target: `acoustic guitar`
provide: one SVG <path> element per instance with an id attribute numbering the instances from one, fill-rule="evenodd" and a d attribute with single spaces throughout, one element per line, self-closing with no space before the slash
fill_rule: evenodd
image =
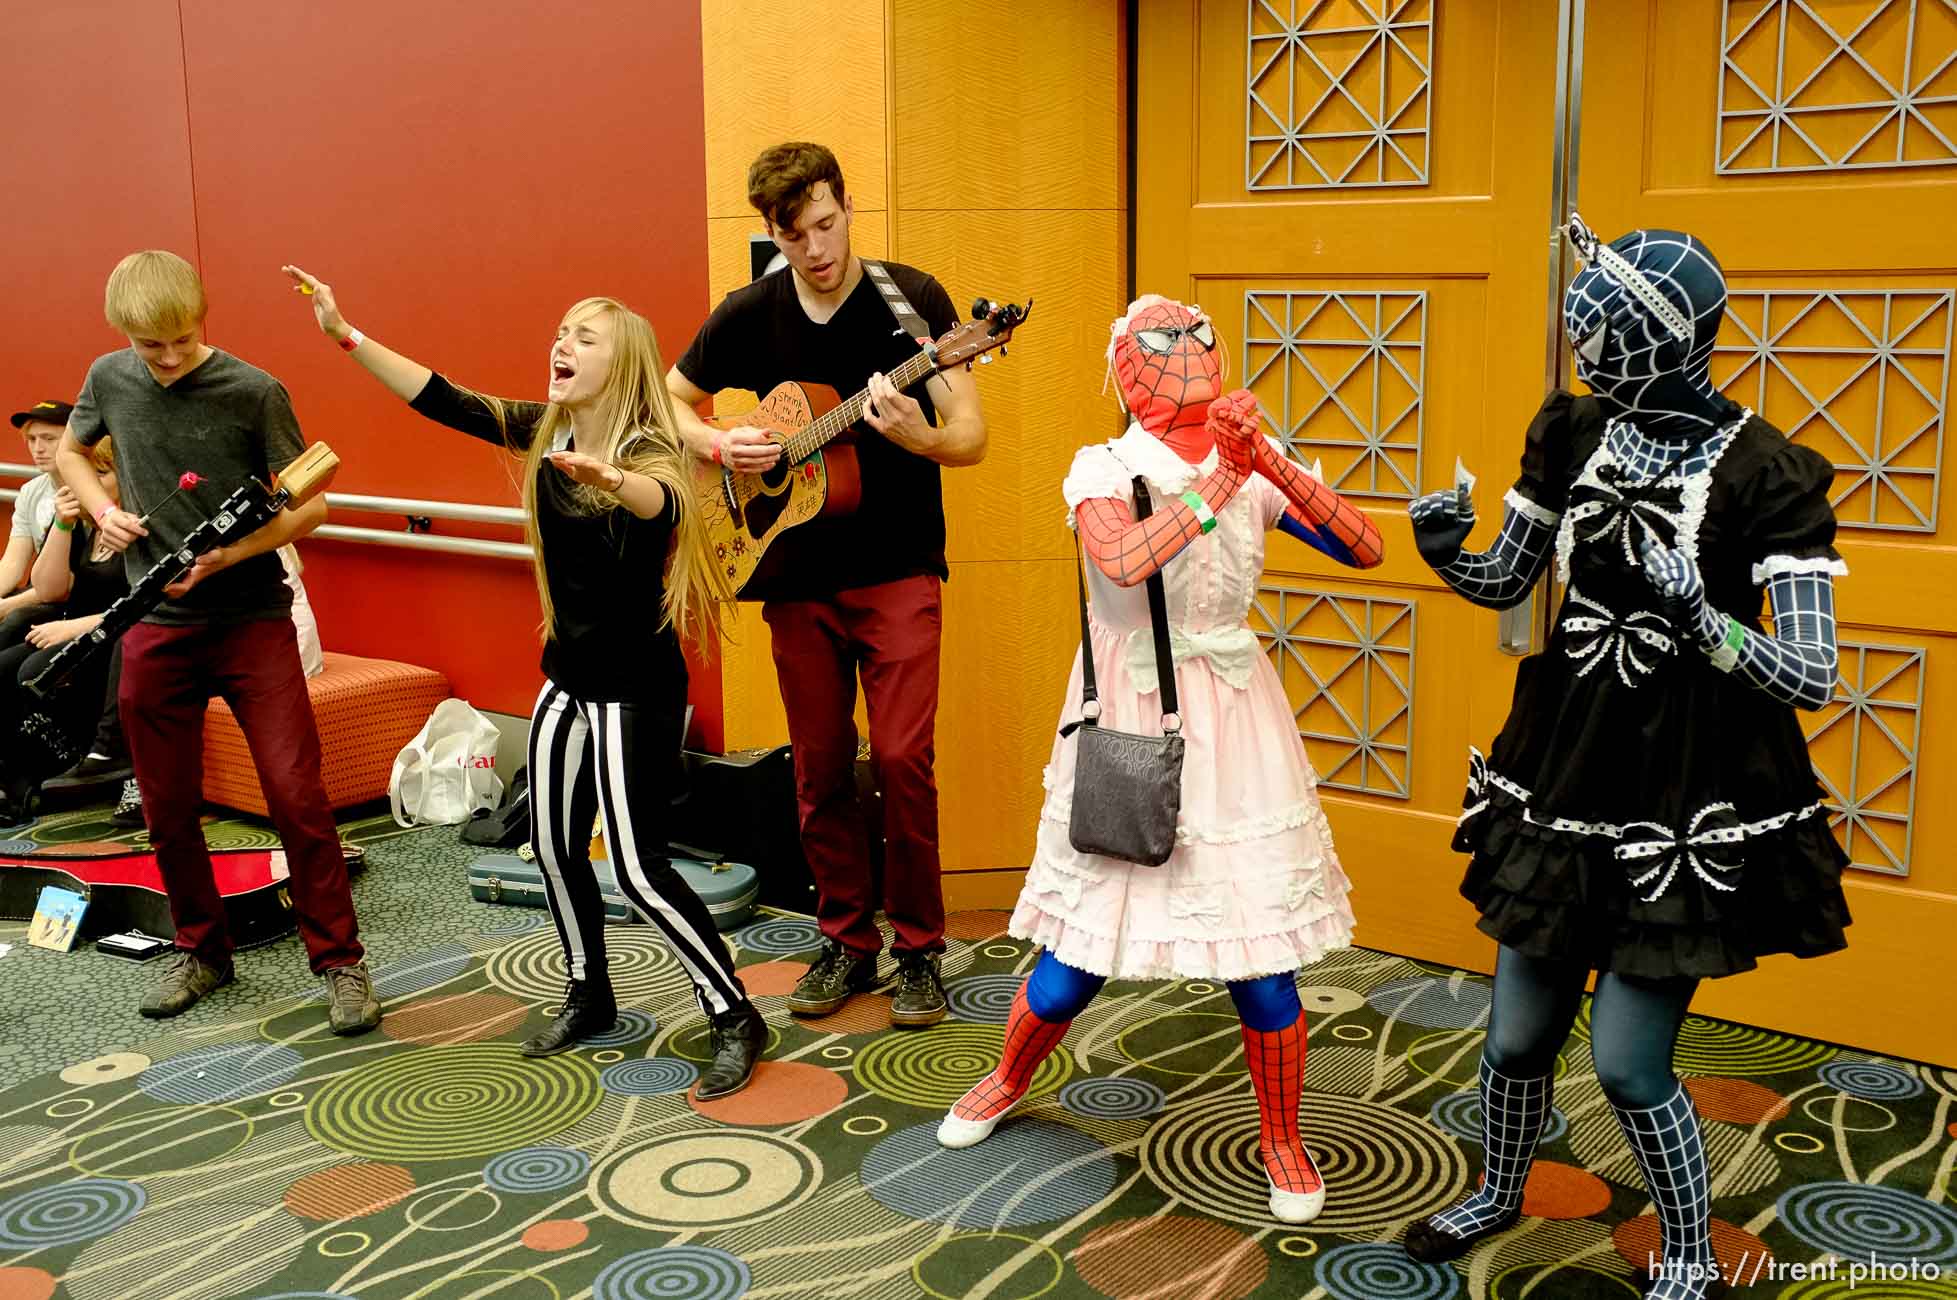
<path id="1" fill-rule="evenodd" d="M 820 517 L 851 513 L 861 502 L 861 478 L 854 447 L 841 440 L 862 417 L 869 398 L 867 388 L 844 401 L 829 385 L 788 381 L 774 387 L 754 410 L 709 421 L 720 428 L 751 427 L 765 430 L 783 449 L 774 467 L 761 474 L 740 473 L 697 458 L 692 465 L 709 545 L 730 585 L 739 594 L 760 569 L 771 545 L 787 530 Z M 990 364 L 992 349 L 1005 355 L 1005 345 L 1032 308 L 977 299 L 971 320 L 934 341 L 921 341 L 920 352 L 886 376 L 900 392 L 942 370 L 979 360 Z"/>
<path id="2" fill-rule="evenodd" d="M 337 471 L 339 460 L 327 444 L 315 443 L 280 472 L 269 489 L 254 480 L 241 485 L 222 502 L 216 512 L 194 528 L 122 596 L 104 611 L 98 626 L 59 648 L 35 678 L 25 683 L 31 702 L 21 726 L 21 745 L 8 764 L 11 776 L 38 781 L 61 771 L 78 759 L 85 739 L 49 711 L 32 703 L 50 699 L 85 663 L 109 651 L 120 636 L 163 601 L 165 588 L 189 570 L 199 555 L 256 531 L 287 507 L 302 505 L 324 490 Z M 95 709 L 83 710 L 92 724 Z"/>

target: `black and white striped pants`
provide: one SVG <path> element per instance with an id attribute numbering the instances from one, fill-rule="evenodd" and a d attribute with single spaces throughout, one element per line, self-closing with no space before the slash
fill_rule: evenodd
<path id="1" fill-rule="evenodd" d="M 600 891 L 589 854 L 594 815 L 601 815 L 605 843 L 621 889 L 662 934 L 711 1011 L 724 1012 L 748 1002 L 730 953 L 704 904 L 671 867 L 667 849 L 668 810 L 678 773 L 683 707 L 670 709 L 647 703 L 580 701 L 547 678 L 533 712 L 529 743 L 533 849 L 545 875 L 548 903 L 574 980 L 606 970 L 604 919 Z"/>

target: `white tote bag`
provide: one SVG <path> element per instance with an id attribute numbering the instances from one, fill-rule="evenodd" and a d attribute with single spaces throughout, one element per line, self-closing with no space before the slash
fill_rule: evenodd
<path id="1" fill-rule="evenodd" d="M 475 809 L 497 807 L 504 787 L 495 766 L 500 734 L 494 723 L 460 698 L 450 698 L 438 704 L 422 729 L 397 756 L 390 776 L 389 793 L 394 819 L 403 827 L 458 824 L 469 820 Z"/>

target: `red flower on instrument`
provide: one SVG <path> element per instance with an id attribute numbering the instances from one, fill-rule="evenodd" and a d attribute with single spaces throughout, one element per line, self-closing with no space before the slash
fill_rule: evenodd
<path id="1" fill-rule="evenodd" d="M 202 481 L 200 476 L 195 471 L 185 471 L 179 478 L 179 490 L 187 490 L 195 488 Z"/>

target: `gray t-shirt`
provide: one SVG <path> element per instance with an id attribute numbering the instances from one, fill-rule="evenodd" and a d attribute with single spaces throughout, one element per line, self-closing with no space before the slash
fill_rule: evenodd
<path id="1" fill-rule="evenodd" d="M 123 509 L 142 516 L 157 507 L 147 524 L 150 534 L 125 551 L 126 572 L 132 586 L 250 477 L 266 484 L 303 451 L 303 440 L 285 388 L 271 375 L 221 350 L 170 386 L 160 385 L 131 348 L 105 355 L 93 362 L 67 428 L 83 447 L 112 435 Z M 268 551 L 222 571 L 195 586 L 183 599 L 162 601 L 144 621 L 170 625 L 223 624 L 289 616 L 292 599 L 278 555 Z M 205 482 L 169 498 L 186 470 L 196 472 Z"/>
<path id="2" fill-rule="evenodd" d="M 53 522 L 56 487 L 52 474 L 42 473 L 27 482 L 19 491 L 15 501 L 10 536 L 26 538 L 38 553 Z"/>

